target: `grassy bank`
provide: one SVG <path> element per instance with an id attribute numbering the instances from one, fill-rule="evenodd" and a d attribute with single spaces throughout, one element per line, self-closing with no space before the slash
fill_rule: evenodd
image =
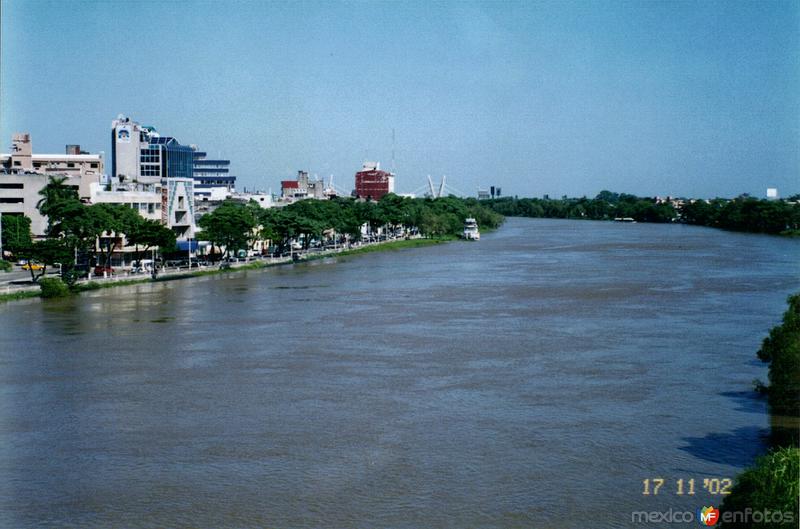
<path id="1" fill-rule="evenodd" d="M 458 238 L 449 236 L 430 238 L 408 239 L 398 240 L 390 242 L 356 248 L 333 254 L 321 255 L 317 258 L 346 256 L 367 253 L 383 251 L 394 251 L 404 249 L 415 248 L 439 244 L 455 240 Z"/>
<path id="2" fill-rule="evenodd" d="M 26 291 L 4 294 L 0 294 L 0 303 L 5 302 L 14 301 L 24 299 L 40 297 L 40 293 L 39 289 L 34 291 Z"/>
<path id="3" fill-rule="evenodd" d="M 154 279 L 148 276 L 132 279 L 99 282 L 91 281 L 74 285 L 71 290 L 74 293 L 78 293 L 122 286 L 129 286 L 139 284 L 177 280 L 228 273 L 260 269 L 288 264 L 292 262 L 278 262 L 274 263 L 258 261 L 246 265 L 228 268 L 221 268 L 217 267 L 209 269 L 188 271 L 184 273 L 161 276 Z M 347 256 L 373 252 L 390 251 L 428 246 L 447 242 L 458 239 L 454 237 L 444 236 L 446 237 L 399 240 L 366 246 L 335 253 L 316 254 L 305 256 L 301 262 L 332 257 Z M 24 299 L 42 297 L 40 290 L 26 291 L 0 295 L 0 303 Z"/>

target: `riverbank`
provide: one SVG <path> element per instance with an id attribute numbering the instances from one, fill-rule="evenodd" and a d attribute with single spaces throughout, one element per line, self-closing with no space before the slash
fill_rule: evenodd
<path id="1" fill-rule="evenodd" d="M 257 258 L 235 263 L 228 263 L 224 266 L 202 267 L 198 269 L 172 270 L 159 271 L 158 277 L 153 278 L 149 276 L 144 277 L 126 276 L 88 280 L 79 282 L 71 289 L 74 294 L 108 288 L 148 283 L 178 280 L 204 276 L 260 269 L 332 257 L 349 256 L 367 253 L 408 249 L 440 244 L 456 240 L 459 238 L 446 236 L 437 238 L 422 238 L 402 239 L 374 242 L 355 247 L 302 252 L 295 254 L 299 258 L 287 257 L 275 257 Z M 41 289 L 37 283 L 9 293 L 0 294 L 0 303 L 41 297 Z"/>

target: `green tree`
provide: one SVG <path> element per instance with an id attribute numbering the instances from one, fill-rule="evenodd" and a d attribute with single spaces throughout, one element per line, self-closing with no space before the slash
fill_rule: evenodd
<path id="1" fill-rule="evenodd" d="M 136 219 L 129 223 L 125 228 L 125 235 L 129 245 L 135 245 L 137 260 L 141 260 L 141 254 L 146 254 L 152 248 L 158 248 L 163 252 L 170 252 L 174 250 L 176 246 L 176 236 L 174 232 L 156 220 L 146 219 L 136 214 Z"/>
<path id="2" fill-rule="evenodd" d="M 788 298 L 788 308 L 784 315 L 781 325 L 774 327 L 763 342 L 757 356 L 769 365 L 767 394 L 773 425 L 772 440 L 775 445 L 798 445 L 798 417 L 800 417 L 800 292 Z"/>
<path id="3" fill-rule="evenodd" d="M 19 251 L 29 247 L 32 243 L 31 232 L 31 219 L 23 215 L 12 215 L 6 214 L 2 216 L 2 247 L 3 251 L 16 255 Z"/>
<path id="4" fill-rule="evenodd" d="M 258 219 L 254 217 L 253 211 L 236 202 L 225 202 L 212 212 L 200 217 L 199 224 L 203 232 L 203 236 L 209 239 L 213 245 L 226 248 L 224 255 L 228 255 L 239 250 L 249 248 L 253 237 L 253 233 L 258 226 Z"/>

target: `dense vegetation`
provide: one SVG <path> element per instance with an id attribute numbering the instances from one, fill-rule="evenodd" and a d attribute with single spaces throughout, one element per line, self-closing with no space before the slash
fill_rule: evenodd
<path id="1" fill-rule="evenodd" d="M 725 512 L 742 512 L 747 509 L 776 512 L 788 512 L 798 516 L 800 488 L 800 447 L 798 438 L 800 422 L 800 294 L 795 294 L 788 299 L 789 307 L 784 315 L 782 324 L 773 328 L 758 353 L 760 359 L 769 364 L 769 383 L 766 389 L 772 421 L 771 442 L 775 451 L 757 460 L 756 464 L 738 477 L 731 494 L 725 500 L 721 510 Z M 748 522 L 722 523 L 722 527 L 797 527 L 797 518 L 773 523 L 755 523 L 752 519 Z"/>
<path id="2" fill-rule="evenodd" d="M 739 475 L 730 495 L 726 497 L 720 510 L 722 514 L 720 527 L 729 528 L 786 528 L 796 529 L 798 525 L 798 499 L 800 492 L 800 449 L 793 447 L 784 447 L 758 459 L 755 465 Z M 760 523 L 752 516 L 745 518 L 748 509 L 765 517 Z M 732 517 L 732 521 L 726 522 L 726 516 Z M 770 517 L 771 522 L 766 522 L 766 516 Z"/>
<path id="3" fill-rule="evenodd" d="M 559 199 L 541 198 L 502 198 L 482 202 L 498 213 L 507 216 L 519 216 L 541 218 L 558 218 L 604 220 L 611 220 L 615 218 L 631 218 L 640 222 L 680 222 L 732 230 L 775 234 L 797 232 L 800 228 L 800 204 L 773 200 L 761 200 L 744 196 L 732 200 L 716 199 L 707 202 L 703 200 L 684 200 L 682 206 L 676 207 L 668 202 L 660 202 L 653 198 L 643 198 L 632 195 L 603 191 L 594 198 L 566 198 Z"/>
<path id="4" fill-rule="evenodd" d="M 766 388 L 770 411 L 773 417 L 773 444 L 798 446 L 798 426 L 800 426 L 800 293 L 790 297 L 788 301 L 789 307 L 784 315 L 782 324 L 773 328 L 764 340 L 757 357 L 769 364 L 768 380 L 769 384 Z"/>
<path id="5" fill-rule="evenodd" d="M 373 234 L 381 228 L 391 232 L 419 233 L 427 237 L 443 237 L 456 236 L 462 231 L 465 217 L 474 217 L 483 229 L 494 229 L 502 222 L 502 217 L 474 199 L 463 199 L 452 197 L 433 199 L 415 199 L 389 194 L 377 202 L 358 201 L 348 198 L 339 198 L 331 200 L 307 200 L 299 201 L 282 208 L 261 209 L 256 203 L 245 204 L 226 202 L 200 219 L 199 223 L 203 230 L 201 237 L 210 241 L 216 246 L 225 247 L 227 252 L 251 248 L 255 240 L 271 240 L 277 252 L 285 252 L 293 241 L 298 241 L 307 249 L 312 243 L 334 238 L 357 242 L 362 236 L 362 226 L 366 225 Z"/>

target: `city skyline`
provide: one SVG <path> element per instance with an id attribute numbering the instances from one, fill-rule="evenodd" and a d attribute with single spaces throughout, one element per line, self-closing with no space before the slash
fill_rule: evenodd
<path id="1" fill-rule="evenodd" d="M 791 2 L 747 3 L 440 3 L 436 5 L 357 3 L 233 4 L 222 13 L 214 3 L 137 4 L 21 2 L 2 0 L 0 139 L 4 153 L 14 132 L 31 132 L 35 152 L 61 152 L 65 144 L 78 144 L 91 152 L 104 151 L 110 168 L 110 123 L 120 112 L 186 144 L 196 144 L 231 161 L 240 187 L 279 190 L 280 181 L 302 170 L 326 179 L 332 174 L 338 187 L 349 191 L 364 160 L 375 160 L 391 170 L 393 154 L 398 193 L 423 188 L 428 174 L 469 195 L 495 184 L 510 196 L 592 196 L 603 189 L 637 194 L 707 197 L 764 194 L 767 187 L 777 187 L 782 197 L 799 192 L 800 73 L 797 69 L 799 6 Z"/>

